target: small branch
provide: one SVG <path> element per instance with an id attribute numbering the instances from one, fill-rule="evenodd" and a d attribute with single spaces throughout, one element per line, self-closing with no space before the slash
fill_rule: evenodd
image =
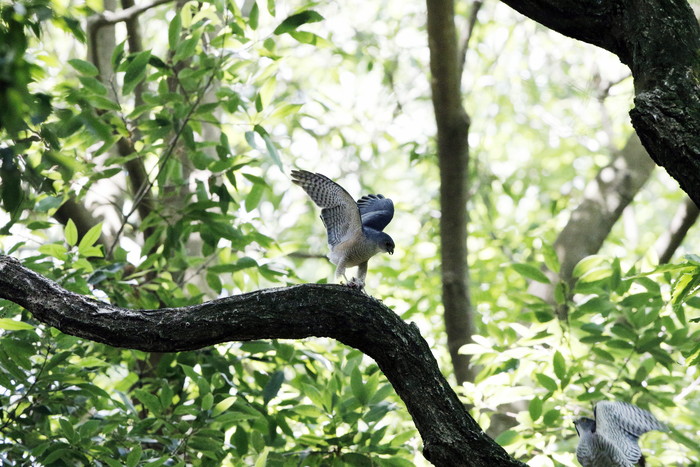
<path id="1" fill-rule="evenodd" d="M 69 334 L 114 346 L 157 352 L 171 352 L 196 349 L 224 342 L 263 339 L 300 339 L 308 337 L 329 337 L 360 350 L 375 360 L 407 407 L 423 440 L 425 457 L 437 466 L 525 466 L 513 459 L 480 429 L 442 375 L 429 347 L 414 324 L 408 324 L 378 300 L 348 287 L 336 285 L 307 284 L 285 288 L 267 289 L 212 301 L 193 306 L 155 310 L 132 310 L 119 307 L 68 291 L 42 276 L 22 266 L 19 261 L 7 256 L 0 256 L 0 297 L 23 306 L 38 320 Z"/>
<path id="2" fill-rule="evenodd" d="M 694 225 L 698 218 L 700 211 L 697 206 L 691 199 L 686 197 L 686 199 L 676 212 L 668 228 L 659 238 L 656 242 L 654 247 L 659 258 L 659 264 L 665 264 L 669 262 L 675 252 L 686 236 L 690 228 Z"/>
<path id="3" fill-rule="evenodd" d="M 468 51 L 469 45 L 470 40 L 473 35 L 473 32 L 476 24 L 477 18 L 478 13 L 483 5 L 483 0 L 474 0 L 472 4 L 472 8 L 470 14 L 468 22 L 467 29 L 462 45 L 460 53 L 460 76 L 464 75 L 463 74 L 466 61 L 466 55 Z"/>
<path id="4" fill-rule="evenodd" d="M 97 28 L 108 25 L 113 25 L 117 23 L 131 20 L 148 10 L 157 6 L 174 1 L 172 0 L 154 0 L 150 2 L 140 5 L 135 5 L 126 9 L 121 10 L 117 12 L 110 11 L 106 11 L 92 15 L 88 19 L 88 27 Z"/>

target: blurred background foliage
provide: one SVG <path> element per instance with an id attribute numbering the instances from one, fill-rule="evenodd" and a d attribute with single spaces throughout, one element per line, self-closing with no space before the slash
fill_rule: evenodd
<path id="1" fill-rule="evenodd" d="M 334 268 L 325 258 L 325 235 L 316 209 L 287 177 L 293 167 L 320 172 L 340 182 L 354 196 L 376 191 L 394 199 L 397 213 L 388 230 L 397 243 L 396 255 L 373 258 L 366 290 L 420 328 L 447 376 L 452 374 L 441 316 L 438 183 L 424 6 L 392 0 L 348 4 L 274 0 L 159 2 L 125 22 L 114 13 L 134 11 L 131 2 L 52 0 L 0 1 L 0 170 L 2 199 L 0 250 L 72 290 L 135 309 L 181 306 L 265 287 L 330 280 Z M 627 400 L 649 409 L 674 428 L 670 434 L 648 434 L 642 442 L 649 466 L 694 465 L 700 458 L 699 352 L 700 258 L 694 256 L 698 233 L 691 229 L 670 264 L 660 266 L 654 245 L 685 196 L 664 172 L 656 169 L 607 237 L 601 251 L 577 264 L 574 290 L 559 289 L 553 305 L 528 293 L 530 284 L 551 281 L 542 271 L 559 272 L 553 244 L 591 181 L 629 139 L 632 84 L 628 71 L 612 55 L 551 32 L 492 0 L 481 6 L 466 58 L 463 101 L 470 115 L 471 185 L 469 237 L 471 292 L 479 335 L 465 349 L 480 370 L 475 380 L 456 388 L 481 425 L 514 455 L 533 466 L 576 465 L 574 418 L 591 414 L 592 402 L 605 399 Z M 419 438 L 407 412 L 376 365 L 356 351 L 326 340 L 233 343 L 181 354 L 147 354 L 80 340 L 39 324 L 16 305 L 0 301 L 0 459 L 4 465 L 424 465 Z M 464 31 L 474 4 L 460 1 L 455 21 Z M 565 319 L 557 319 L 555 307 L 567 309 Z"/>

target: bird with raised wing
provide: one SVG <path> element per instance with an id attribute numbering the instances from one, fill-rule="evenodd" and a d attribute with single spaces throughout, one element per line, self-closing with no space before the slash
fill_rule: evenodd
<path id="1" fill-rule="evenodd" d="M 638 444 L 639 437 L 644 433 L 655 430 L 660 431 L 668 431 L 667 427 L 659 421 L 649 412 L 629 403 L 613 401 L 601 401 L 594 406 L 594 419 L 583 417 L 573 422 L 580 438 L 576 452 L 577 458 L 583 467 L 632 467 L 640 461 L 644 466 L 644 459 Z"/>
<path id="2" fill-rule="evenodd" d="M 299 170 L 292 170 L 292 182 L 302 187 L 316 204 L 321 208 L 321 218 L 327 231 L 330 252 L 329 259 L 336 267 L 335 278 L 343 277 L 349 286 L 362 288 L 366 277 L 369 258 L 381 252 L 393 254 L 395 246 L 393 239 L 383 231 L 393 217 L 394 211 L 393 201 L 380 194 L 364 196 L 357 201 L 342 187 L 322 174 Z M 345 275 L 346 268 L 358 266 L 358 276 L 349 281 Z"/>

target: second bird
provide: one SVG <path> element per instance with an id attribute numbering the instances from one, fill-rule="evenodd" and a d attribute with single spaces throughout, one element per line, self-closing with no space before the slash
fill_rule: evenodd
<path id="1" fill-rule="evenodd" d="M 366 277 L 369 258 L 383 251 L 393 255 L 395 244 L 391 237 L 383 231 L 393 217 L 394 211 L 393 201 L 379 194 L 364 196 L 357 201 L 342 187 L 322 174 L 299 170 L 295 170 L 291 172 L 293 182 L 302 187 L 316 204 L 322 208 L 321 217 L 328 233 L 328 242 L 331 252 L 329 256 L 330 261 L 337 266 L 335 274 L 336 278 L 343 277 L 348 285 L 362 288 Z M 348 281 L 345 272 L 346 268 L 358 266 L 358 277 Z"/>

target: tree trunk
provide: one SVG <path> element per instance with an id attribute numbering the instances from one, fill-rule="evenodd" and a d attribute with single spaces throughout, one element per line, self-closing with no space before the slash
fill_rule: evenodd
<path id="1" fill-rule="evenodd" d="M 442 284 L 444 317 L 448 346 L 457 382 L 473 381 L 474 376 L 469 357 L 458 353 L 461 347 L 470 342 L 474 331 L 473 314 L 468 289 L 467 230 L 468 166 L 469 161 L 468 144 L 469 119 L 461 103 L 461 60 L 454 20 L 454 0 L 427 0 L 432 96 L 437 128 L 438 157 L 440 173 L 440 199 L 441 207 L 440 234 L 442 265 Z"/>
<path id="2" fill-rule="evenodd" d="M 374 359 L 405 403 L 423 439 L 425 457 L 435 465 L 448 467 L 463 466 L 525 466 L 512 458 L 479 428 L 442 375 L 430 349 L 415 325 L 406 323 L 378 300 L 346 286 L 314 284 L 263 290 L 216 300 L 193 306 L 155 310 L 133 310 L 121 308 L 65 290 L 55 283 L 24 267 L 16 259 L 0 255 L 0 297 L 21 305 L 37 319 L 68 334 L 115 346 L 153 352 L 172 352 L 196 349 L 228 341 L 244 341 L 260 339 L 300 339 L 313 336 L 334 338 L 345 344 L 358 349 Z"/>

